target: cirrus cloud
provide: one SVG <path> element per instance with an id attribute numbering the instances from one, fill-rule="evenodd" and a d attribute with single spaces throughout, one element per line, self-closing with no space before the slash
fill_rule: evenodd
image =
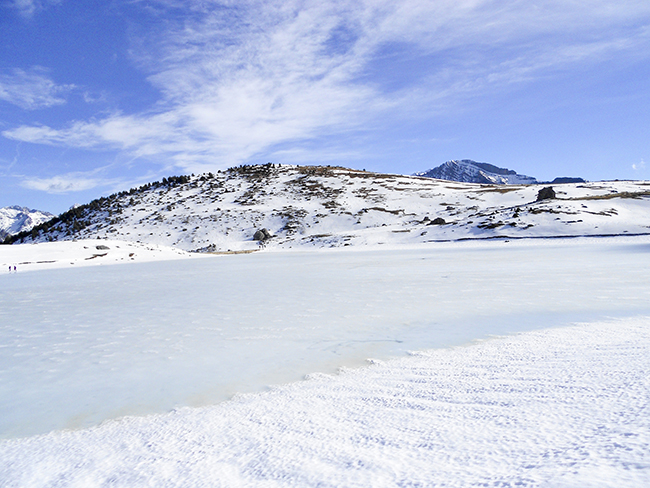
<path id="1" fill-rule="evenodd" d="M 60 175 L 48 178 L 27 178 L 21 182 L 21 186 L 28 189 L 43 191 L 52 194 L 59 194 L 82 191 L 94 188 L 100 184 L 98 180 L 75 174 L 68 174 L 66 175 Z"/>
<path id="2" fill-rule="evenodd" d="M 632 169 L 635 171 L 639 171 L 644 170 L 646 165 L 645 160 L 642 159 L 639 163 L 633 163 L 632 165 Z"/>
<path id="3" fill-rule="evenodd" d="M 298 143 L 329 135 L 369 130 L 387 118 L 426 117 L 431 113 L 456 109 L 466 98 L 500 90 L 579 65 L 598 63 L 616 56 L 646 56 L 650 49 L 650 3 L 632 0 L 616 4 L 606 0 L 521 2 L 516 0 L 361 1 L 224 1 L 178 2 L 163 0 L 154 3 L 159 9 L 185 9 L 179 20 L 134 40 L 132 54 L 134 62 L 148 73 L 148 81 L 162 93 L 161 99 L 148 110 L 136 113 L 117 112 L 97 120 L 77 120 L 62 128 L 42 126 L 20 126 L 1 133 L 7 138 L 26 142 L 88 148 L 125 150 L 131 157 L 162 158 L 188 170 L 203 165 L 239 164 L 286 143 Z M 62 100 L 54 95 L 42 98 L 41 106 Z"/>
<path id="4" fill-rule="evenodd" d="M 28 18 L 32 17 L 36 12 L 45 8 L 50 5 L 55 5 L 61 3 L 62 0 L 14 0 L 8 4 L 13 8 L 22 16 Z"/>
<path id="5" fill-rule="evenodd" d="M 66 103 L 66 99 L 62 96 L 74 89 L 74 85 L 57 85 L 51 79 L 46 76 L 47 72 L 44 68 L 35 67 L 28 71 L 17 68 L 4 73 L 0 73 L 0 99 L 27 110 L 32 110 L 49 107 Z"/>

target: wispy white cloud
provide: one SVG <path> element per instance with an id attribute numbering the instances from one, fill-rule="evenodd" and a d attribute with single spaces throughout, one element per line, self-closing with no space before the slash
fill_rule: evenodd
<path id="1" fill-rule="evenodd" d="M 632 164 L 632 169 L 635 171 L 640 171 L 645 169 L 646 164 L 644 160 L 643 159 L 638 163 L 636 163 Z"/>
<path id="2" fill-rule="evenodd" d="M 47 76 L 47 72 L 44 68 L 35 67 L 28 71 L 20 69 L 14 69 L 4 73 L 0 73 L 0 100 L 16 105 L 27 110 L 33 110 L 63 104 L 67 101 L 63 96 L 75 88 L 73 85 L 57 85 Z"/>
<path id="3" fill-rule="evenodd" d="M 18 11 L 22 15 L 27 17 L 33 15 L 36 10 L 37 6 L 36 0 L 14 0 L 11 4 L 14 9 Z"/>
<path id="4" fill-rule="evenodd" d="M 75 173 L 61 175 L 48 178 L 26 178 L 21 182 L 21 186 L 28 189 L 43 191 L 52 194 L 60 194 L 88 190 L 99 186 L 100 181 L 96 179 L 87 177 L 81 174 Z"/>
<path id="5" fill-rule="evenodd" d="M 163 158 L 187 169 L 208 165 L 221 166 L 241 163 L 283 144 L 371 127 L 383 119 L 450 109 L 464 97 L 478 95 L 586 63 L 595 63 L 617 56 L 634 56 L 650 52 L 647 26 L 650 18 L 650 2 L 633 0 L 617 3 L 606 0 L 524 2 L 519 0 L 353 1 L 275 0 L 177 2 L 168 0 L 151 3 L 158 8 L 186 9 L 182 23 L 165 23 L 165 31 L 150 33 L 148 38 L 134 43 L 133 60 L 150 75 L 148 79 L 164 96 L 150 111 L 132 114 L 115 113 L 102 119 L 75 122 L 62 129 L 40 126 L 22 126 L 2 132 L 5 137 L 26 142 L 93 148 L 109 147 L 126 151 L 133 157 Z M 418 70 L 401 72 L 403 57 L 409 57 Z M 399 82 L 393 86 L 385 81 L 388 74 Z"/>
<path id="6" fill-rule="evenodd" d="M 53 5 L 59 4 L 63 0 L 13 0 L 10 4 L 20 15 L 27 18 L 31 17 L 38 11 L 48 6 Z"/>

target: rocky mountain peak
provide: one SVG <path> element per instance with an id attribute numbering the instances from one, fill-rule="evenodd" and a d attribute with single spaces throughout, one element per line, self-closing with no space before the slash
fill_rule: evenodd
<path id="1" fill-rule="evenodd" d="M 455 160 L 448 161 L 437 167 L 424 172 L 416 173 L 415 176 L 420 176 L 450 181 L 484 184 L 533 184 L 538 183 L 536 179 L 532 177 L 518 174 L 513 170 L 498 167 L 488 163 L 477 162 L 469 159 Z"/>
<path id="2" fill-rule="evenodd" d="M 4 239 L 7 235 L 14 234 L 30 230 L 34 227 L 51 219 L 55 216 L 50 213 L 18 206 L 0 207 L 0 238 Z"/>

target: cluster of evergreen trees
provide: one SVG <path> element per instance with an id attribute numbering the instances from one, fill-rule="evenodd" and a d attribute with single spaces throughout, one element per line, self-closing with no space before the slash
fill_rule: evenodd
<path id="1" fill-rule="evenodd" d="M 162 187 L 173 188 L 190 182 L 192 176 L 186 175 L 172 176 L 128 190 L 112 194 L 107 197 L 101 197 L 83 205 L 77 205 L 64 213 L 34 227 L 28 231 L 24 231 L 14 235 L 7 235 L 2 244 L 12 244 L 18 242 L 23 242 L 27 239 L 35 240 L 40 235 L 45 235 L 53 231 L 67 231 L 70 235 L 78 232 L 90 225 L 92 214 L 105 210 L 111 215 L 113 211 L 120 214 L 122 210 L 118 202 L 122 198 L 142 193 L 149 190 Z"/>
<path id="2" fill-rule="evenodd" d="M 78 205 L 50 220 L 34 227 L 30 230 L 11 235 L 5 237 L 3 244 L 12 244 L 18 242 L 23 242 L 27 239 L 35 240 L 39 235 L 46 235 L 52 231 L 65 232 L 73 234 L 92 224 L 92 215 L 101 211 L 107 211 L 110 216 L 114 212 L 120 214 L 122 210 L 118 202 L 120 199 L 142 193 L 152 189 L 165 188 L 170 189 L 189 183 L 195 174 L 190 175 L 164 177 L 161 181 L 150 182 L 138 187 L 112 194 L 107 197 L 101 197 L 83 205 Z M 226 173 L 257 177 L 268 176 L 275 166 L 272 162 L 264 165 L 242 165 L 227 169 Z M 200 175 L 199 180 L 204 181 L 216 178 L 212 172 Z M 130 199 L 129 204 L 135 203 Z"/>
<path id="3" fill-rule="evenodd" d="M 242 165 L 235 167 L 229 168 L 226 173 L 232 174 L 236 174 L 248 177 L 263 177 L 268 176 L 272 173 L 275 168 L 275 164 L 269 162 L 269 163 L 262 165 Z"/>

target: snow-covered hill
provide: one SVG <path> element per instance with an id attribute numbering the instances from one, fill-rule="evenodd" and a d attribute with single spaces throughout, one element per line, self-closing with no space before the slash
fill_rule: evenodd
<path id="1" fill-rule="evenodd" d="M 515 171 L 495 166 L 488 163 L 482 163 L 471 160 L 452 160 L 446 162 L 439 166 L 425 172 L 416 173 L 415 176 L 421 176 L 451 181 L 485 184 L 533 184 L 537 183 L 536 179 L 532 177 L 518 174 Z"/>
<path id="2" fill-rule="evenodd" d="M 0 208 L 0 239 L 4 239 L 8 234 L 16 234 L 30 230 L 35 226 L 47 221 L 55 216 L 47 212 L 16 206 Z"/>
<path id="3" fill-rule="evenodd" d="M 36 241 L 108 238 L 170 246 L 185 250 L 220 251 L 258 249 L 255 232 L 265 227 L 273 237 L 265 245 L 277 248 L 311 248 L 365 245 L 398 245 L 473 238 L 640 234 L 650 234 L 650 182 L 620 181 L 553 185 L 556 198 L 537 201 L 541 185 L 485 185 L 444 181 L 424 177 L 383 174 L 336 167 L 269 165 L 243 166 L 214 174 L 174 177 L 117 194 L 75 208 L 33 230 Z M 23 233 L 16 242 L 32 242 L 32 233 Z"/>

